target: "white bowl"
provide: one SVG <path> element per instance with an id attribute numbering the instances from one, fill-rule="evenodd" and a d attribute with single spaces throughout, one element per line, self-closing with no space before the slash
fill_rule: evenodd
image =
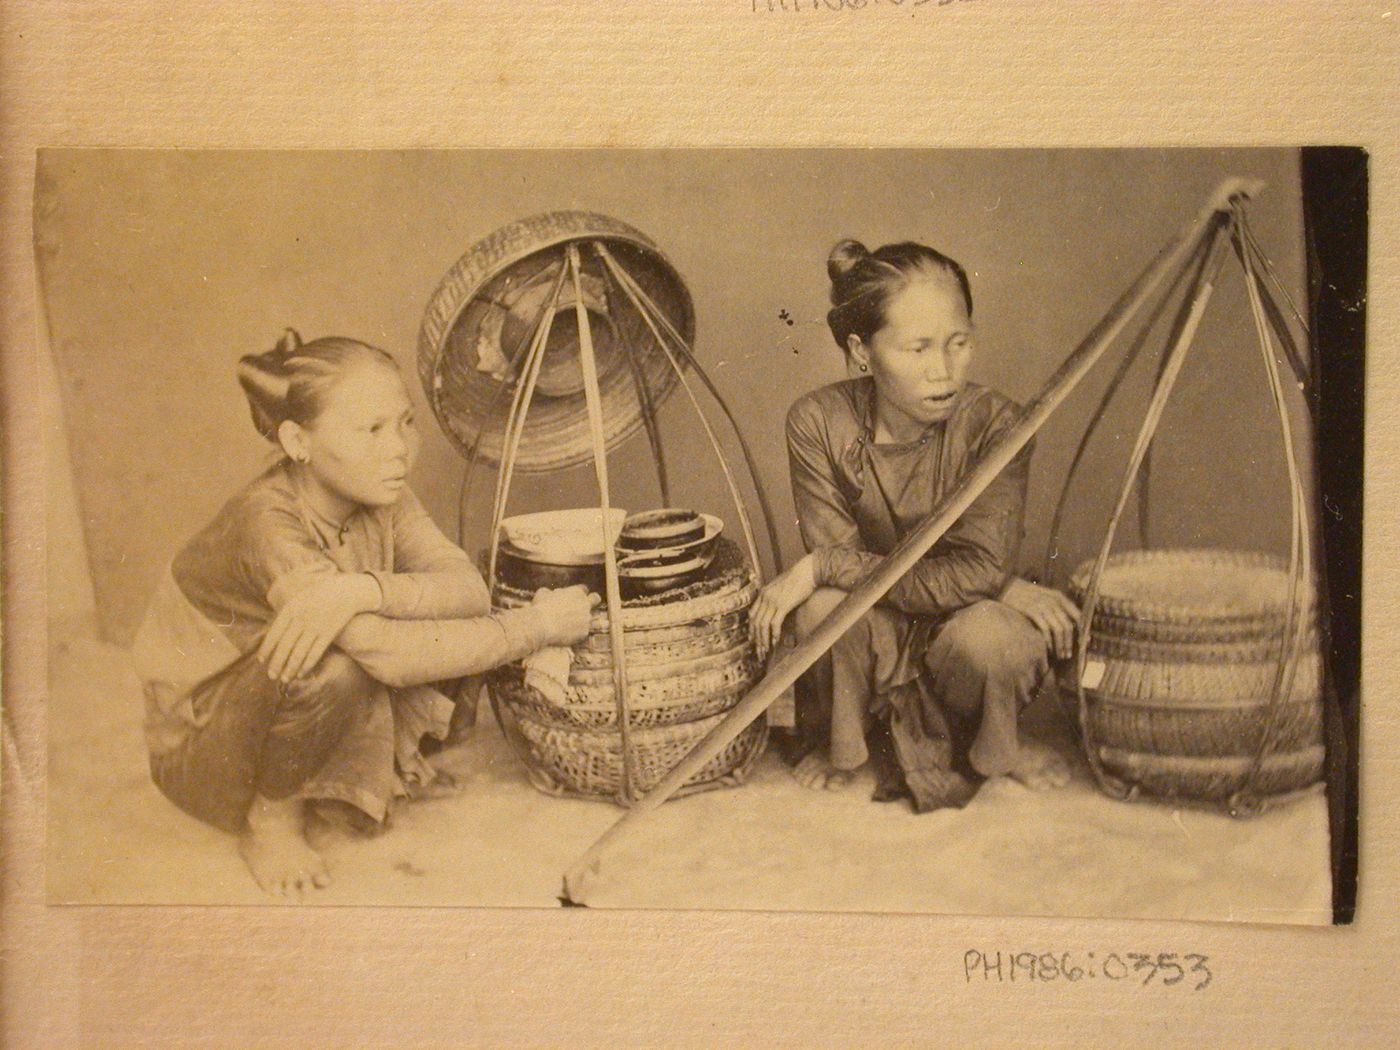
<path id="1" fill-rule="evenodd" d="M 507 541 L 519 551 L 544 561 L 556 561 L 601 556 L 605 549 L 615 544 L 628 514 L 623 508 L 610 508 L 605 535 L 600 508 L 576 508 L 519 515 L 502 519 L 501 528 Z"/>

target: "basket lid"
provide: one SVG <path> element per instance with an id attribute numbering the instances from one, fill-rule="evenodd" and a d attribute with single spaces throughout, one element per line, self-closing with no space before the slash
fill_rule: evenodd
<path id="1" fill-rule="evenodd" d="M 1253 622 L 1265 627 L 1285 620 L 1290 602 L 1288 567 L 1283 559 L 1269 554 L 1212 549 L 1169 549 L 1119 553 L 1109 557 L 1101 578 L 1097 611 L 1121 619 L 1163 624 L 1202 625 Z M 1075 602 L 1083 603 L 1093 562 L 1088 560 L 1075 571 L 1068 587 Z M 1312 582 L 1303 581 L 1303 606 L 1309 617 L 1316 615 Z"/>
<path id="2" fill-rule="evenodd" d="M 580 292 L 566 279 L 561 289 L 514 467 L 524 473 L 556 470 L 590 461 L 593 455 L 579 353 L 578 304 L 586 311 L 595 351 L 606 447 L 612 448 L 643 426 L 643 408 L 636 384 L 644 384 L 654 405 L 660 404 L 677 384 L 676 373 L 634 304 L 608 272 L 594 245 L 601 244 L 690 345 L 694 336 L 694 313 L 690 294 L 676 271 L 646 235 L 612 217 L 581 211 L 557 211 L 526 218 L 500 228 L 470 247 L 449 271 L 429 301 L 419 335 L 419 374 L 430 404 L 445 433 L 462 454 L 499 464 L 517 370 L 572 242 L 580 245 Z"/>

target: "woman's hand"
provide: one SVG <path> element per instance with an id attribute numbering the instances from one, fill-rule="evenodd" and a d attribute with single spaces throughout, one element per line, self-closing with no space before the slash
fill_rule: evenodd
<path id="1" fill-rule="evenodd" d="M 378 582 L 367 573 L 335 573 L 310 584 L 290 597 L 273 618 L 257 651 L 257 658 L 265 664 L 270 678 L 288 682 L 311 671 L 354 615 L 378 610 L 383 596 Z"/>
<path id="2" fill-rule="evenodd" d="M 761 660 L 777 646 L 785 620 L 792 611 L 812 596 L 817 587 L 814 556 L 809 554 L 766 585 L 749 611 L 749 634 Z"/>
<path id="3" fill-rule="evenodd" d="M 1059 591 L 1013 577 L 999 600 L 1026 616 L 1042 633 L 1051 652 L 1059 659 L 1068 659 L 1074 655 L 1074 642 L 1080 611 L 1064 594 Z"/>
<path id="4" fill-rule="evenodd" d="M 592 612 L 601 602 L 600 596 L 587 590 L 582 584 L 561 589 L 542 589 L 535 591 L 531 606 L 542 613 L 549 632 L 548 645 L 573 645 L 588 636 Z"/>

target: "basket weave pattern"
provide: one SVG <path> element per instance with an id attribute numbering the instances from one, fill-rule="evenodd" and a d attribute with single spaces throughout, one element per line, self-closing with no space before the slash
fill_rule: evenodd
<path id="1" fill-rule="evenodd" d="M 565 790 L 576 794 L 610 797 L 618 793 L 622 785 L 622 760 L 620 739 L 616 732 L 579 730 L 541 724 L 524 715 L 518 715 L 518 725 L 537 760 L 537 769 Z M 637 781 L 634 787 L 641 792 L 650 791 L 723 717 L 722 713 L 709 718 L 634 731 L 631 738 L 636 761 Z M 766 724 L 760 720 L 748 727 L 686 784 L 691 789 L 725 780 L 737 783 L 743 781 L 766 741 Z"/>
<path id="2" fill-rule="evenodd" d="M 1323 767 L 1321 703 L 1322 669 L 1314 605 L 1306 604 L 1308 622 L 1288 693 L 1270 710 L 1287 613 L 1287 572 L 1282 560 L 1259 554 L 1209 550 L 1163 551 L 1125 553 L 1111 558 L 1105 570 L 1090 639 L 1089 662 L 1101 664 L 1101 677 L 1086 693 L 1081 722 L 1085 744 L 1109 774 L 1127 786 L 1161 797 L 1218 802 L 1243 789 L 1272 719 L 1273 728 L 1252 789 L 1262 795 L 1290 793 L 1319 781 Z M 1090 565 L 1085 565 L 1071 579 L 1070 594 L 1082 607 Z"/>
<path id="3" fill-rule="evenodd" d="M 673 630 L 669 637 L 658 637 L 662 632 L 628 632 L 624 635 L 626 656 L 630 677 L 644 677 L 648 668 L 657 665 L 668 666 L 674 661 L 727 653 L 747 641 L 747 626 L 743 614 L 731 614 L 721 618 L 719 624 L 710 624 L 706 633 L 692 633 L 697 629 L 689 624 Z M 600 650 L 593 645 L 585 644 L 575 648 L 575 669 L 611 669 L 611 652 Z M 633 641 L 634 635 L 649 634 L 654 640 L 645 642 Z M 597 636 L 590 634 L 588 641 L 597 642 Z"/>
<path id="4" fill-rule="evenodd" d="M 561 211 L 532 216 L 501 227 L 473 245 L 450 269 L 429 302 L 418 338 L 419 375 L 443 430 L 465 457 L 477 450 L 486 462 L 499 462 L 508 400 L 498 396 L 500 384 L 479 370 L 478 345 L 491 317 L 511 292 L 560 262 L 562 246 L 572 241 L 603 241 L 690 343 L 694 332 L 694 308 L 681 278 L 648 237 L 626 224 L 605 215 L 579 211 Z M 587 462 L 593 454 L 581 396 L 539 399 L 534 404 L 514 465 L 521 473 L 547 471 Z M 606 448 L 613 448 L 644 425 L 633 375 L 620 353 L 600 362 L 600 388 Z M 654 403 L 660 404 L 677 383 L 676 374 L 649 334 L 639 314 L 617 302 L 609 305 L 609 319 L 620 344 L 631 348 Z M 597 268 L 602 264 L 585 257 L 585 265 Z"/>
<path id="5" fill-rule="evenodd" d="M 742 613 L 747 624 L 747 611 L 757 596 L 757 589 L 745 569 L 722 569 L 715 576 L 680 589 L 630 600 L 624 604 L 622 618 L 625 633 L 676 630 L 683 633 L 688 625 L 701 620 L 708 621 L 733 613 Z M 600 651 L 610 651 L 608 615 L 600 609 L 590 621 L 590 639 L 583 644 Z M 498 584 L 494 590 L 493 604 L 502 609 L 517 608 L 530 604 L 531 593 Z M 678 620 L 673 606 L 685 605 L 685 618 Z M 638 633 L 638 641 L 644 644 L 651 639 Z M 710 571 L 717 571 L 719 557 Z M 658 598 L 670 598 L 669 602 L 657 602 Z"/>
<path id="6" fill-rule="evenodd" d="M 730 708 L 756 679 L 756 662 L 749 653 L 726 665 L 698 673 L 677 673 L 670 677 L 638 682 L 628 677 L 629 726 L 648 726 L 672 724 L 706 717 Z M 491 674 L 489 681 L 500 697 L 516 707 L 528 710 L 530 716 L 547 724 L 568 727 L 616 728 L 617 710 L 612 684 L 588 687 L 572 686 L 567 689 L 564 703 L 555 703 L 524 683 L 519 666 L 499 669 Z"/>
<path id="7" fill-rule="evenodd" d="M 634 791 L 648 791 L 747 693 L 762 672 L 748 637 L 748 609 L 758 592 L 734 545 L 723 539 L 708 577 L 687 586 L 625 603 L 623 613 L 629 735 L 635 764 Z M 615 797 L 623 785 L 623 761 L 607 615 L 594 616 L 588 636 L 574 648 L 574 659 L 562 701 L 556 703 L 525 683 L 522 664 L 507 664 L 486 677 L 493 696 L 509 713 L 527 747 L 532 780 L 550 790 L 594 797 Z M 766 743 L 766 724 L 761 720 L 748 728 L 689 782 L 688 788 L 742 780 Z M 528 602 L 528 594 L 497 585 L 494 596 L 497 607 L 517 607 Z"/>

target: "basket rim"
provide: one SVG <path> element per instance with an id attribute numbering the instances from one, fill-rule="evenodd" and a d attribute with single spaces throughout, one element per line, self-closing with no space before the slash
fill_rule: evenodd
<path id="1" fill-rule="evenodd" d="M 1102 614 L 1116 620 L 1185 627 L 1222 625 L 1239 628 L 1276 626 L 1286 620 L 1289 610 L 1287 601 L 1262 603 L 1248 609 L 1235 605 L 1191 605 L 1146 600 L 1101 592 L 1096 599 L 1095 620 Z M 1266 552 L 1204 547 L 1198 548 L 1181 547 L 1119 552 L 1110 556 L 1104 569 L 1145 565 L 1177 564 L 1184 570 L 1217 567 L 1266 570 L 1287 574 L 1287 564 L 1281 557 Z M 1094 562 L 1091 558 L 1082 563 L 1071 576 L 1068 585 L 1069 596 L 1082 607 L 1086 596 L 1087 584 Z M 1315 618 L 1317 609 L 1314 585 L 1305 580 L 1303 586 L 1305 619 Z"/>
<path id="2" fill-rule="evenodd" d="M 652 258 L 678 293 L 684 310 L 678 328 L 691 347 L 695 341 L 695 308 L 690 291 L 676 266 L 649 236 L 622 220 L 586 209 L 555 209 L 517 218 L 476 239 L 451 265 L 429 296 L 419 328 L 417 347 L 419 377 L 431 409 L 448 441 L 463 458 L 471 457 L 481 437 L 469 443 L 459 428 L 459 420 L 442 405 L 437 392 L 443 383 L 442 366 L 446 359 L 447 341 L 471 303 L 497 276 L 532 256 L 573 242 L 598 241 L 626 244 Z M 592 445 L 571 449 L 566 445 L 546 455 L 517 457 L 515 469 L 522 474 L 550 473 L 589 461 Z M 644 424 L 642 409 L 627 407 L 616 430 L 605 443 L 610 450 L 635 434 Z M 503 251 L 497 246 L 508 241 L 512 231 L 544 230 L 552 225 L 557 227 L 513 250 Z M 668 397 L 679 381 L 672 371 L 666 371 L 661 386 L 653 394 L 657 405 Z M 495 462 L 483 446 L 480 455 L 485 462 Z"/>
<path id="3" fill-rule="evenodd" d="M 695 619 L 706 618 L 747 609 L 756 597 L 757 588 L 748 569 L 735 568 L 714 580 L 718 585 L 702 594 L 663 603 L 635 600 L 624 602 L 622 613 L 624 631 L 643 630 L 679 625 Z M 493 593 L 493 604 L 502 609 L 520 608 L 529 604 L 531 593 L 498 582 Z M 590 634 L 605 634 L 609 631 L 608 616 L 605 609 L 599 609 L 590 620 Z"/>

